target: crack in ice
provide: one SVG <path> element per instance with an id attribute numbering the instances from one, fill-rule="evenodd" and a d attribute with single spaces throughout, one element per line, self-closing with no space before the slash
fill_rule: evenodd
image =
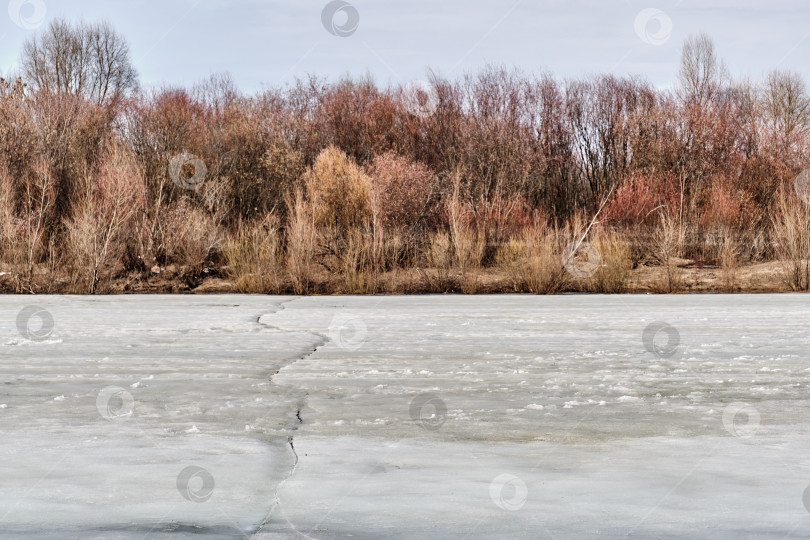
<path id="1" fill-rule="evenodd" d="M 294 434 L 303 423 L 302 411 L 306 406 L 309 395 L 305 394 L 296 404 L 295 417 L 299 424 L 286 427 L 292 432 L 288 437 L 288 443 L 293 456 L 293 463 L 286 478 L 280 482 L 276 488 L 271 506 L 265 517 L 259 525 L 256 534 L 260 533 L 269 522 L 275 510 L 281 507 L 280 494 L 283 487 L 294 475 L 299 462 L 299 456 L 295 448 L 294 439 Z M 281 387 L 274 379 L 282 370 L 300 361 L 305 360 L 315 354 L 318 350 L 333 341 L 329 336 L 314 331 L 303 331 L 318 339 L 307 349 L 300 354 L 286 361 L 269 377 L 269 381 L 277 387 Z M 281 332 L 301 332 L 301 330 L 288 329 L 267 323 L 264 318 L 269 316 L 276 315 L 285 311 L 287 305 L 303 297 L 297 297 L 281 303 L 275 311 L 259 315 L 256 319 L 256 324 Z M 297 532 L 306 538 L 310 538 L 299 531 L 287 520 L 288 524 Z"/>

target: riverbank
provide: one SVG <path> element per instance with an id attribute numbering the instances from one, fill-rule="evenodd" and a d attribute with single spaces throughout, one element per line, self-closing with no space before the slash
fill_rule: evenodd
<path id="1" fill-rule="evenodd" d="M 676 259 L 669 272 L 662 266 L 642 264 L 628 271 L 623 285 L 614 291 L 593 291 L 589 286 L 589 279 L 566 276 L 563 286 L 554 292 L 606 292 L 635 294 L 702 293 L 783 293 L 794 292 L 786 279 L 787 263 L 771 261 L 739 266 L 730 271 L 712 265 L 684 259 Z M 293 283 L 283 275 L 268 278 L 265 288 L 245 290 L 239 279 L 234 278 L 229 267 L 213 268 L 195 272 L 187 267 L 173 266 L 155 267 L 148 271 L 123 274 L 111 279 L 100 292 L 107 294 L 225 294 L 234 293 L 297 294 Z M 469 271 L 447 270 L 440 277 L 437 269 L 398 269 L 375 276 L 376 287 L 370 287 L 364 294 L 438 294 L 451 293 L 474 294 L 509 294 L 519 292 L 530 292 L 516 287 L 514 277 L 507 271 L 497 268 L 481 268 Z M 78 292 L 71 278 L 41 267 L 36 274 L 34 292 L 38 294 L 74 294 Z M 321 295 L 359 293 L 347 291 L 343 280 L 324 274 L 317 277 L 310 286 L 309 294 Z M 20 291 L 19 285 L 13 274 L 0 272 L 0 294 L 13 294 Z"/>

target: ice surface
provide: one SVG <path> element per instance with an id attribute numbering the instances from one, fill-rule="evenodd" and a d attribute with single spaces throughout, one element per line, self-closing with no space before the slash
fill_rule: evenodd
<path id="1" fill-rule="evenodd" d="M 310 298 L 238 297 L 0 297 L 0 330 L 0 536 L 4 538 L 514 538 L 803 538 L 810 535 L 810 402 L 806 396 L 810 373 L 810 303 L 804 295 L 779 296 L 642 296 Z M 31 304 L 47 315 L 18 322 L 18 315 Z"/>

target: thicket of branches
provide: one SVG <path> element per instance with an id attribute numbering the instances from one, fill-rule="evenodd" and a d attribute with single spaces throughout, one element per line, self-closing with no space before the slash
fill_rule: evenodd
<path id="1" fill-rule="evenodd" d="M 368 79 L 323 80 L 313 77 L 253 95 L 242 94 L 227 76 L 216 76 L 195 87 L 140 90 L 125 40 L 108 26 L 57 22 L 24 45 L 21 76 L 0 81 L 0 270 L 12 272 L 18 291 L 65 289 L 94 292 L 105 289 L 114 277 L 150 274 L 153 268 L 177 265 L 191 282 L 212 268 L 230 272 L 242 290 L 350 291 L 398 290 L 390 274 L 402 269 L 421 269 L 419 290 L 475 290 L 474 270 L 489 266 L 505 268 L 515 277 L 515 289 L 542 292 L 560 288 L 540 278 L 557 272 L 555 257 L 606 200 L 593 244 L 610 239 L 634 265 L 648 260 L 668 265 L 674 256 L 717 262 L 786 257 L 798 265 L 810 255 L 793 245 L 805 241 L 807 220 L 797 220 L 799 240 L 786 238 L 785 229 L 805 209 L 794 190 L 794 180 L 809 164 L 810 98 L 804 81 L 796 73 L 775 71 L 762 81 L 732 80 L 707 36 L 695 36 L 685 43 L 678 84 L 673 91 L 659 90 L 641 78 L 609 75 L 569 81 L 495 66 L 453 80 L 431 73 L 425 85 L 383 87 Z"/>

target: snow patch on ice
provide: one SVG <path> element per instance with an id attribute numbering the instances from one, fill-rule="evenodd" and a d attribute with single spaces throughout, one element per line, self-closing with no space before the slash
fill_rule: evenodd
<path id="1" fill-rule="evenodd" d="M 35 341 L 24 339 L 12 339 L 2 344 L 5 346 L 11 346 L 15 347 L 20 346 L 37 346 L 59 344 L 63 343 L 63 339 L 52 339 L 39 341 Z"/>

